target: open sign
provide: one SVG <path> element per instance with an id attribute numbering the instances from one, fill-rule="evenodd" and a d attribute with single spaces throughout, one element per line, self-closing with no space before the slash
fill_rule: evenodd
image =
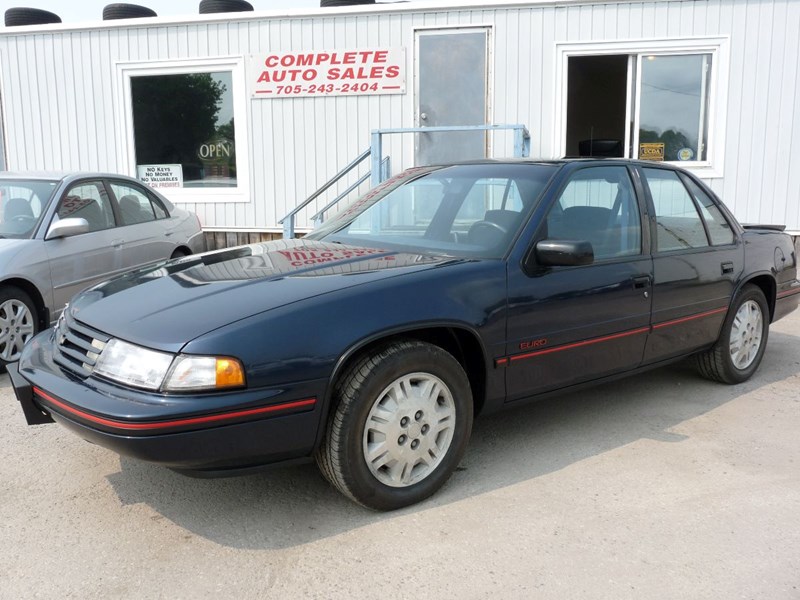
<path id="1" fill-rule="evenodd" d="M 197 156 L 202 160 L 208 162 L 226 162 L 234 156 L 235 150 L 233 142 L 227 139 L 216 139 L 200 145 L 197 151 Z"/>

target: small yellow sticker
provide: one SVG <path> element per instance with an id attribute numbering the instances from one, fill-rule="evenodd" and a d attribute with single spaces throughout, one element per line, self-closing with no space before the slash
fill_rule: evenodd
<path id="1" fill-rule="evenodd" d="M 665 157 L 665 143 L 640 143 L 639 160 L 664 161 Z"/>

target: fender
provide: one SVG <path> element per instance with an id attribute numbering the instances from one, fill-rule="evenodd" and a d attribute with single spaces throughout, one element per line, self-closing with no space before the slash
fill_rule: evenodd
<path id="1" fill-rule="evenodd" d="M 480 348 L 484 367 L 485 375 L 488 381 L 489 370 L 488 366 L 492 362 L 489 358 L 482 338 L 475 328 L 467 323 L 454 321 L 432 321 L 424 323 L 415 323 L 412 327 L 404 326 L 394 327 L 378 331 L 351 344 L 338 358 L 330 375 L 321 404 L 321 416 L 315 438 L 314 453 L 318 448 L 323 438 L 332 407 L 332 396 L 335 382 L 351 359 L 362 349 L 380 340 L 429 329 L 458 329 L 466 332 L 476 340 Z"/>
<path id="2" fill-rule="evenodd" d="M 774 317 L 777 291 L 777 283 L 773 272 L 767 271 L 760 271 L 750 274 L 745 278 L 741 279 L 734 288 L 733 293 L 729 302 L 728 311 L 731 310 L 734 300 L 744 286 L 757 278 L 764 277 L 768 278 L 771 283 L 770 288 L 770 292 L 765 295 L 770 312 L 770 323 Z"/>

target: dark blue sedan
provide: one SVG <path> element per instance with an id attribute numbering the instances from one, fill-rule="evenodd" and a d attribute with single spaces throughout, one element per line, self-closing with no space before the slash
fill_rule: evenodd
<path id="1" fill-rule="evenodd" d="M 55 327 L 36 336 L 8 371 L 29 424 L 57 421 L 86 439 L 119 452 L 194 475 L 240 474 L 274 463 L 315 458 L 325 476 L 346 495 L 369 508 L 393 509 L 421 501 L 442 486 L 463 457 L 475 415 L 660 365 L 694 354 L 702 374 L 728 384 L 751 378 L 765 351 L 770 324 L 798 307 L 797 252 L 790 237 L 775 227 L 742 227 L 703 184 L 685 171 L 657 163 L 586 160 L 545 162 L 490 162 L 414 169 L 384 183 L 305 238 L 240 247 L 162 263 L 100 284 L 75 297 Z"/>

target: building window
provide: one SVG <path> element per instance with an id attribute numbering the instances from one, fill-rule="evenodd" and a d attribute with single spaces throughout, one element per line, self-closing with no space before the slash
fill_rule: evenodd
<path id="1" fill-rule="evenodd" d="M 249 201 L 247 188 L 248 176 L 246 129 L 242 124 L 246 122 L 247 100 L 244 91 L 243 59 L 209 59 L 200 61 L 179 61 L 167 63 L 123 64 L 119 67 L 128 102 L 126 121 L 128 137 L 128 162 L 131 174 L 176 202 Z"/>
<path id="2" fill-rule="evenodd" d="M 711 72 L 712 56 L 708 54 L 688 54 L 684 55 L 647 55 L 641 62 L 641 83 L 639 90 L 638 144 L 634 149 L 634 155 L 638 158 L 648 158 L 646 154 L 649 148 L 654 148 L 664 161 L 706 161 L 707 132 L 708 80 Z"/>
<path id="3" fill-rule="evenodd" d="M 180 174 L 174 167 L 164 172 L 166 178 L 173 177 L 184 187 L 236 187 L 235 123 L 233 113 L 232 73 L 218 72 L 141 76 L 131 77 L 131 93 L 137 173 L 143 179 L 148 178 L 146 166 L 163 165 L 180 165 Z"/>
<path id="4" fill-rule="evenodd" d="M 558 89 L 561 101 L 557 102 L 556 133 L 562 137 L 556 144 L 556 152 L 562 156 L 603 156 L 678 163 L 697 172 L 702 176 L 721 176 L 724 140 L 725 99 L 719 90 L 726 90 L 727 40 L 723 39 L 694 40 L 658 40 L 642 42 L 579 43 L 559 45 L 560 64 Z"/>

